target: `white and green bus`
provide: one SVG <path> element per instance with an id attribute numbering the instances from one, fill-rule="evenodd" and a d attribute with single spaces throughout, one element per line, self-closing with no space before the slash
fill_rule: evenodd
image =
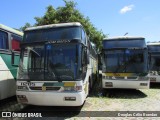
<path id="1" fill-rule="evenodd" d="M 93 81 L 96 79 L 98 69 L 97 64 L 97 55 L 93 45 L 91 43 L 82 25 L 76 21 L 72 23 L 64 23 L 47 25 L 28 28 L 24 31 L 24 37 L 21 46 L 21 52 L 20 65 L 18 75 L 17 85 L 17 89 L 16 93 L 18 101 L 23 104 L 41 105 L 48 106 L 81 106 L 84 102 L 89 92 L 93 85 Z"/>
<path id="2" fill-rule="evenodd" d="M 150 82 L 155 82 L 160 83 L 160 42 L 149 42 L 151 43 L 147 43 L 148 50 L 149 54 L 149 61 L 150 59 L 149 64 L 149 69 L 150 67 L 149 71 L 150 70 L 149 74 Z"/>
<path id="3" fill-rule="evenodd" d="M 0 100 L 10 97 L 15 95 L 16 91 L 16 84 L 17 70 L 19 62 L 20 54 L 20 43 L 22 40 L 23 33 L 11 28 L 4 25 L 0 24 Z"/>
<path id="4" fill-rule="evenodd" d="M 136 89 L 148 89 L 150 85 L 150 83 L 148 75 L 148 69 L 149 71 L 148 64 L 148 53 L 147 46 L 145 42 L 145 38 L 141 37 L 137 37 L 121 36 L 123 37 L 108 38 L 104 39 L 103 42 L 102 61 L 102 88 L 117 88 Z"/>

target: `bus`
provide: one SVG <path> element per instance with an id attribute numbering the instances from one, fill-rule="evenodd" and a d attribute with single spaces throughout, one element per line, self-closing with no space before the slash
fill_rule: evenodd
<path id="1" fill-rule="evenodd" d="M 153 42 L 151 43 L 152 42 L 148 43 L 147 44 L 149 55 L 149 74 L 150 82 L 155 82 L 160 83 L 160 42 Z"/>
<path id="2" fill-rule="evenodd" d="M 40 105 L 49 106 L 81 106 L 84 102 L 90 91 L 96 78 L 98 69 L 97 64 L 97 54 L 94 45 L 90 41 L 82 25 L 78 22 L 72 22 L 70 23 L 63 23 L 46 25 L 34 27 L 27 28 L 24 32 L 24 36 L 21 45 L 21 53 L 19 69 L 18 74 L 17 84 L 17 88 L 16 93 L 18 102 L 24 104 Z"/>
<path id="3" fill-rule="evenodd" d="M 0 24 L 0 100 L 13 96 L 16 94 L 16 83 L 17 71 L 19 62 L 20 54 L 20 43 L 22 40 L 23 33 L 12 28 L 6 26 L 2 24 Z"/>
<path id="4" fill-rule="evenodd" d="M 101 42 L 103 43 L 102 58 L 102 89 L 107 88 L 113 88 L 132 89 L 148 89 L 150 84 L 148 74 L 148 51 L 147 46 L 145 42 L 145 38 L 141 37 L 123 36 L 121 37 L 106 38 Z"/>

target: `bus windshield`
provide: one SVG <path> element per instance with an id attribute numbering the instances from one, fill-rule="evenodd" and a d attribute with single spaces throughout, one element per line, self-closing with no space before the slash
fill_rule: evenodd
<path id="1" fill-rule="evenodd" d="M 160 53 L 158 54 L 153 54 L 151 55 L 150 68 L 151 71 L 160 71 Z"/>
<path id="2" fill-rule="evenodd" d="M 22 54 L 26 54 L 28 55 L 23 55 L 22 64 L 21 68 L 22 68 L 19 78 L 20 79 L 26 79 L 36 81 L 34 80 L 44 81 L 42 80 L 61 81 L 72 81 L 78 79 L 80 72 L 78 72 L 78 71 L 80 67 L 80 62 L 78 58 L 79 57 L 78 54 L 79 54 L 78 45 L 74 44 L 73 45 L 53 44 L 48 44 L 44 46 L 42 46 L 26 47 L 26 50 L 22 51 Z"/>
<path id="3" fill-rule="evenodd" d="M 103 62 L 104 62 L 103 67 L 103 71 L 106 72 L 123 73 L 140 73 L 147 72 L 147 56 L 145 50 L 141 49 L 121 49 L 117 50 L 113 49 L 115 50 L 107 50 L 104 52 L 104 56 L 102 57 L 104 57 Z"/>
<path id="4" fill-rule="evenodd" d="M 66 39 L 68 40 L 77 38 L 75 39 L 81 39 L 81 28 L 79 27 L 56 27 L 58 28 L 43 29 L 28 31 L 25 32 L 24 37 L 24 42 L 30 42 L 45 41 L 61 40 L 66 40 Z"/>
<path id="5" fill-rule="evenodd" d="M 159 53 L 160 49 L 160 45 L 148 45 L 148 47 L 150 55 L 150 71 L 158 71 L 159 73 L 160 69 L 160 51 Z"/>

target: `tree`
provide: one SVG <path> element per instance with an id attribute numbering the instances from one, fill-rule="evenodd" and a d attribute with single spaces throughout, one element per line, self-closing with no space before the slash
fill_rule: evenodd
<path id="1" fill-rule="evenodd" d="M 51 24 L 59 23 L 74 22 L 80 22 L 83 26 L 87 34 L 90 38 L 93 43 L 95 43 L 98 49 L 101 49 L 102 45 L 101 43 L 103 38 L 107 36 L 105 35 L 104 35 L 102 31 L 97 30 L 94 26 L 90 21 L 89 17 L 86 17 L 76 9 L 76 5 L 78 4 L 72 1 L 68 1 L 64 0 L 65 4 L 65 6 L 63 7 L 59 7 L 55 9 L 53 6 L 49 5 L 47 8 L 45 15 L 41 17 L 35 17 L 36 22 L 34 26 L 44 25 Z M 27 27 L 26 24 L 25 27 Z"/>
<path id="2" fill-rule="evenodd" d="M 26 23 L 26 24 L 18 30 L 23 31 L 27 28 L 32 26 L 31 25 L 30 23 Z"/>

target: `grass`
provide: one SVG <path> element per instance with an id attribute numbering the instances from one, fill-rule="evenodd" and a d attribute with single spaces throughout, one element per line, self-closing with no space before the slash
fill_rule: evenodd
<path id="1" fill-rule="evenodd" d="M 100 88 L 99 90 L 99 86 L 94 86 L 94 90 L 91 95 L 87 98 L 87 104 L 90 104 L 90 107 L 82 107 L 82 110 L 91 111 L 130 111 L 158 111 L 160 110 L 159 105 L 160 107 L 160 94 L 159 90 L 160 88 L 160 84 L 151 84 L 151 89 L 143 89 L 139 90 L 129 89 L 108 89 L 104 91 L 103 92 Z"/>

